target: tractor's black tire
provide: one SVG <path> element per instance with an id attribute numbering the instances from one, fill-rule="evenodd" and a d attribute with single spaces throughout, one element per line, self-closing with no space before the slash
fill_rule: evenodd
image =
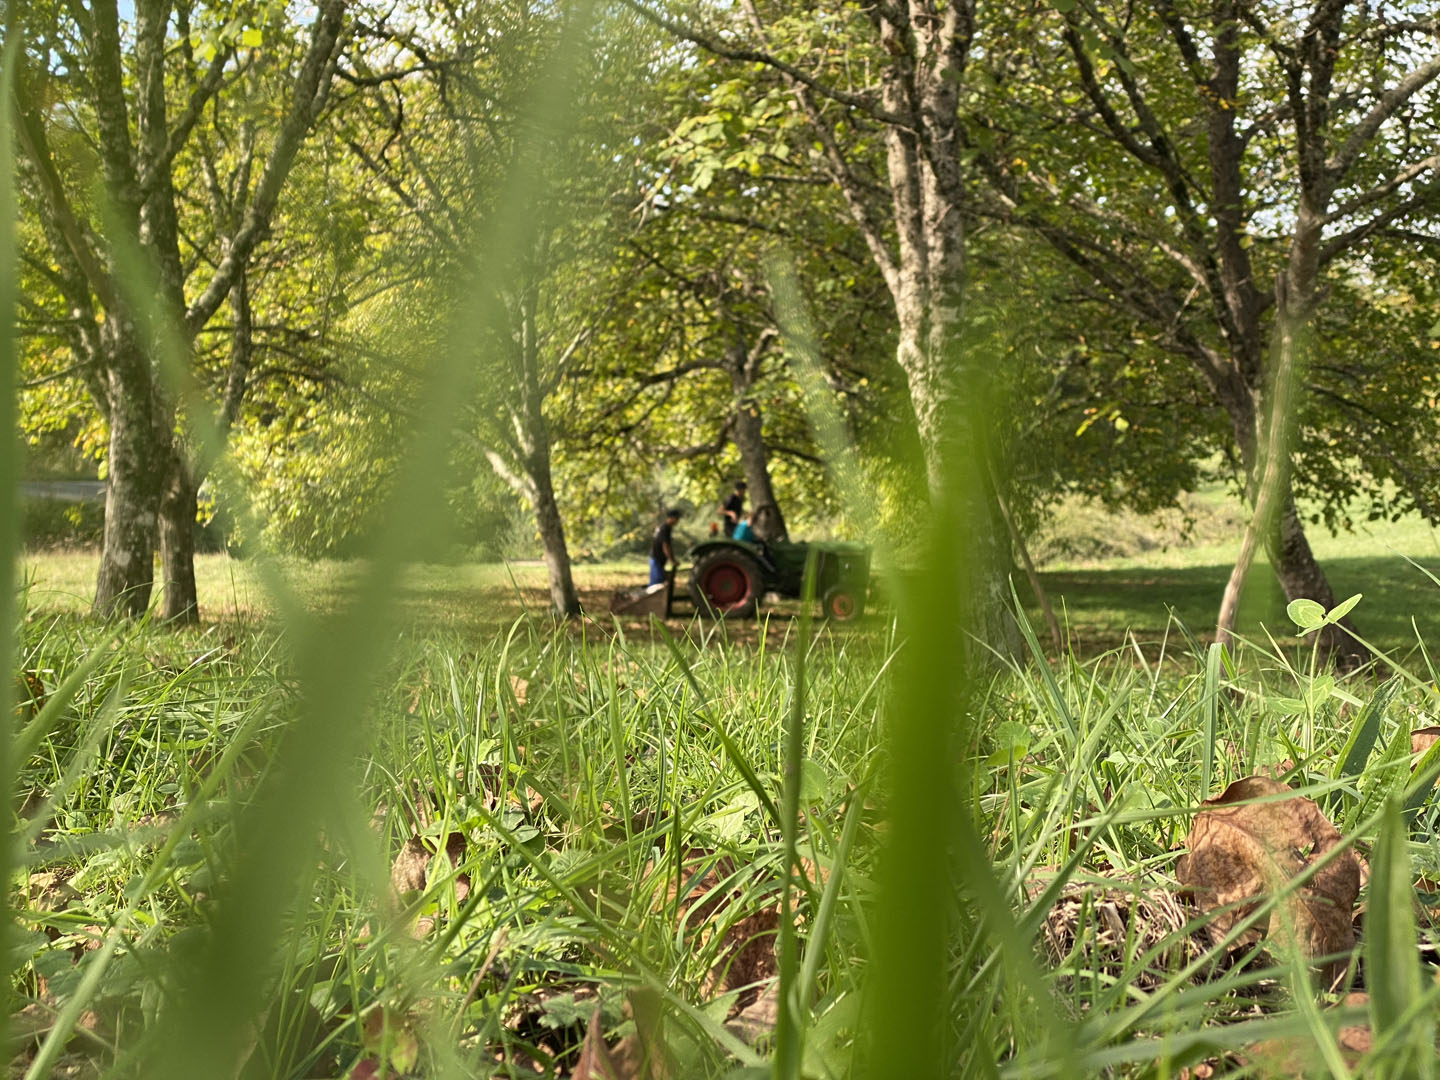
<path id="1" fill-rule="evenodd" d="M 825 617 L 836 622 L 850 622 L 856 620 L 863 614 L 865 598 L 863 592 L 849 585 L 840 584 L 833 586 L 826 591 L 822 599 L 822 612 Z"/>
<path id="2" fill-rule="evenodd" d="M 753 617 L 764 587 L 761 569 L 757 561 L 746 553 L 736 549 L 722 549 L 708 552 L 700 557 L 692 568 L 688 590 L 698 612 L 714 618 L 735 619 Z"/>

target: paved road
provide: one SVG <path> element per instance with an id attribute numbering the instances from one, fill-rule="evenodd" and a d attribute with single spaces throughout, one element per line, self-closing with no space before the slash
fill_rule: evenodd
<path id="1" fill-rule="evenodd" d="M 20 483 L 20 493 L 23 497 L 30 498 L 50 499 L 71 502 L 95 502 L 104 500 L 106 485 L 104 481 L 36 481 Z"/>

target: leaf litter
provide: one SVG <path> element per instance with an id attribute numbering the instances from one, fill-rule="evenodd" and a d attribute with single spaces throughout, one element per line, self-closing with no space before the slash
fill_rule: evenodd
<path id="1" fill-rule="evenodd" d="M 1217 798 L 1204 802 L 1185 842 L 1186 852 L 1176 864 L 1176 877 L 1202 911 L 1211 915 L 1207 930 L 1212 941 L 1220 946 L 1242 922 L 1252 917 L 1272 894 L 1285 888 L 1293 879 L 1318 866 L 1308 880 L 1229 942 L 1230 952 L 1265 941 L 1294 944 L 1307 959 L 1319 961 L 1326 984 L 1334 987 L 1343 979 L 1354 945 L 1353 914 L 1360 887 L 1360 865 L 1349 848 L 1339 850 L 1341 835 L 1312 800 L 1294 794 L 1290 787 L 1266 776 L 1252 776 L 1233 782 Z"/>

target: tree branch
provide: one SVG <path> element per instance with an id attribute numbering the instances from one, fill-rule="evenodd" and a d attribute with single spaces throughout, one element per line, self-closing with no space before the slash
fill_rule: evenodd
<path id="1" fill-rule="evenodd" d="M 1410 72 L 1385 94 L 1355 128 L 1339 152 L 1326 163 L 1326 168 L 1333 182 L 1338 182 L 1354 164 L 1363 149 L 1373 138 L 1381 127 L 1399 108 L 1440 75 L 1440 55 L 1424 65 Z"/>
<path id="2" fill-rule="evenodd" d="M 320 84 L 332 73 L 345 9 L 345 0 L 321 0 L 320 10 L 314 23 L 311 42 L 295 82 L 291 105 L 250 202 L 220 264 L 205 289 L 185 313 L 184 330 L 191 339 L 225 300 L 237 275 L 267 228 L 276 203 L 301 145 L 325 99 L 326 87 Z"/>
<path id="3" fill-rule="evenodd" d="M 653 24 L 674 36 L 690 42 L 715 55 L 732 61 L 757 63 L 771 68 L 820 95 L 841 104 L 861 111 L 882 123 L 904 125 L 905 120 L 880 108 L 871 96 L 842 90 L 830 86 L 799 68 L 764 51 L 728 45 L 715 35 L 657 12 L 637 0 L 621 0 L 622 4 Z"/>

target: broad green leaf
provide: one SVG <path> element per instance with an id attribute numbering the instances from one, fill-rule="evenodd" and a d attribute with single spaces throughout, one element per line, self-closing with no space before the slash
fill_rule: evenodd
<path id="1" fill-rule="evenodd" d="M 263 33 L 261 29 L 257 28 L 246 28 L 240 36 L 240 42 L 242 46 L 255 48 L 262 45 L 263 41 Z"/>
<path id="2" fill-rule="evenodd" d="M 1377 740 L 1385 708 L 1398 686 L 1398 680 L 1391 680 L 1380 687 L 1358 715 L 1346 743 L 1341 752 L 1334 777 L 1357 776 L 1362 773 Z"/>
<path id="3" fill-rule="evenodd" d="M 1312 711 L 1329 699 L 1333 694 L 1335 687 L 1335 682 L 1333 676 L 1327 674 L 1316 677 L 1311 683 L 1306 693 L 1306 702 Z"/>
<path id="4" fill-rule="evenodd" d="M 1324 607 L 1316 601 L 1306 598 L 1301 598 L 1291 601 L 1287 606 L 1287 614 L 1295 625 L 1305 630 L 1311 630 L 1323 625 L 1326 613 Z"/>
<path id="5" fill-rule="evenodd" d="M 760 801 L 753 792 L 746 790 L 740 792 L 718 811 L 708 816 L 704 823 L 717 839 L 722 842 L 732 842 L 740 838 L 746 832 L 746 820 L 750 814 L 760 810 Z"/>
<path id="6" fill-rule="evenodd" d="M 802 801 L 809 803 L 821 802 L 829 796 L 833 782 L 831 775 L 821 764 L 813 759 L 807 758 L 801 763 L 800 794 Z M 755 803 L 757 809 L 759 804 L 756 798 Z"/>

